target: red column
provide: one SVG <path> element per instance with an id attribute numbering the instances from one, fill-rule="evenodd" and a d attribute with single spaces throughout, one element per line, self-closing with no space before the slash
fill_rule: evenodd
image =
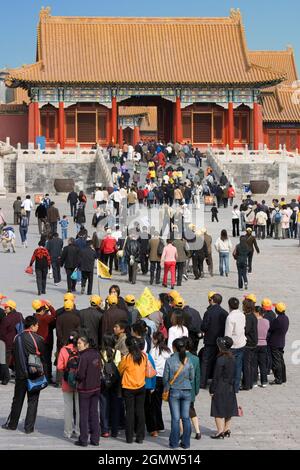
<path id="1" fill-rule="evenodd" d="M 38 101 L 33 103 L 34 105 L 34 144 L 36 141 L 36 136 L 37 138 L 40 134 L 40 113 Z"/>
<path id="2" fill-rule="evenodd" d="M 58 119 L 58 141 L 62 150 L 65 146 L 65 115 L 64 104 L 63 102 L 59 102 Z"/>
<path id="3" fill-rule="evenodd" d="M 259 144 L 263 143 L 263 127 L 262 112 L 261 105 L 258 103 L 254 103 L 253 112 L 253 134 L 254 150 L 259 150 Z"/>
<path id="4" fill-rule="evenodd" d="M 136 145 L 140 140 L 140 131 L 139 126 L 134 126 L 134 145 Z"/>
<path id="5" fill-rule="evenodd" d="M 35 141 L 35 137 L 34 133 L 35 131 L 35 127 L 34 118 L 35 120 L 34 111 L 34 103 L 32 102 L 30 102 L 28 108 L 28 143 L 34 143 Z"/>
<path id="6" fill-rule="evenodd" d="M 121 125 L 119 128 L 119 145 L 122 146 L 123 144 L 124 139 L 123 136 L 123 129 Z"/>
<path id="7" fill-rule="evenodd" d="M 113 96 L 112 99 L 111 121 L 111 139 L 113 144 L 116 144 L 117 142 L 117 103 L 116 96 Z"/>
<path id="8" fill-rule="evenodd" d="M 228 142 L 229 148 L 230 150 L 234 150 L 234 115 L 233 104 L 234 103 L 230 102 L 228 104 Z"/>
<path id="9" fill-rule="evenodd" d="M 109 108 L 107 112 L 106 129 L 106 138 L 107 144 L 110 144 L 111 142 L 111 136 L 112 138 L 111 131 L 111 111 Z"/>
<path id="10" fill-rule="evenodd" d="M 181 107 L 181 101 L 180 97 L 176 97 L 176 142 L 177 140 L 180 144 L 182 142 L 183 138 L 182 122 Z"/>
<path id="11" fill-rule="evenodd" d="M 297 144 L 298 152 L 300 155 L 300 131 L 298 131 L 297 140 Z"/>
<path id="12" fill-rule="evenodd" d="M 228 143 L 228 113 L 224 112 L 224 117 L 223 121 L 224 125 L 223 132 L 223 144 L 225 147 Z"/>
<path id="13" fill-rule="evenodd" d="M 173 103 L 173 114 L 172 131 L 172 139 L 175 144 L 176 141 L 176 137 L 177 139 L 176 132 L 176 103 Z"/>

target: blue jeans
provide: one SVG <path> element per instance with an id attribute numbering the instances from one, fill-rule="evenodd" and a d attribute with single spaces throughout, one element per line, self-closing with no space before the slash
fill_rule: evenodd
<path id="1" fill-rule="evenodd" d="M 68 233 L 68 229 L 67 228 L 63 228 L 61 229 L 62 235 L 62 239 L 63 241 L 67 239 L 68 238 L 67 231 Z"/>
<path id="2" fill-rule="evenodd" d="M 235 384 L 234 382 L 235 393 L 238 393 L 240 385 L 242 372 L 243 364 L 244 350 L 244 346 L 243 348 L 233 349 L 231 349 L 233 356 L 234 354 L 235 360 Z"/>
<path id="3" fill-rule="evenodd" d="M 180 432 L 180 419 L 182 419 L 183 429 L 182 441 L 182 445 L 186 448 L 190 448 L 191 425 L 190 421 L 189 412 L 191 400 L 191 390 L 184 390 L 170 389 L 169 401 L 169 405 L 171 416 L 171 433 L 169 439 L 169 444 L 171 448 L 176 448 L 179 446 Z"/>
<path id="4" fill-rule="evenodd" d="M 219 265 L 220 275 L 223 275 L 224 273 L 228 274 L 229 272 L 229 252 L 220 252 L 219 255 Z"/>
<path id="5" fill-rule="evenodd" d="M 28 228 L 24 228 L 20 227 L 19 230 L 21 238 L 22 243 L 24 243 L 25 242 L 27 238 L 27 234 Z"/>
<path id="6" fill-rule="evenodd" d="M 123 257 L 119 259 L 119 266 L 121 273 L 126 274 L 127 274 L 127 263 L 125 258 L 123 255 Z"/>

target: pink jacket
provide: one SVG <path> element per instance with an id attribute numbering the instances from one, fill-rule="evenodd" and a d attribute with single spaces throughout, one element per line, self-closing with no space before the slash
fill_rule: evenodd
<path id="1" fill-rule="evenodd" d="M 164 248 L 161 259 L 162 262 L 176 262 L 177 254 L 177 249 L 173 245 L 169 244 Z"/>
<path id="2" fill-rule="evenodd" d="M 58 371 L 63 372 L 65 371 L 69 357 L 69 353 L 68 353 L 67 349 L 74 351 L 76 350 L 75 346 L 72 344 L 68 344 L 70 345 L 65 346 L 61 349 L 58 357 L 57 368 Z M 63 378 L 62 381 L 62 391 L 65 392 L 74 392 L 74 391 Z"/>

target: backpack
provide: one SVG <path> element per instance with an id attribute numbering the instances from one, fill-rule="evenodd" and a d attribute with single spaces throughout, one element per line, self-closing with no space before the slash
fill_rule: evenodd
<path id="1" fill-rule="evenodd" d="M 279 224 L 281 222 L 282 216 L 280 212 L 278 210 L 275 215 L 274 220 L 275 224 Z"/>
<path id="2" fill-rule="evenodd" d="M 120 379 L 120 375 L 117 367 L 114 362 L 116 351 L 115 351 L 114 355 L 111 361 L 105 361 L 105 360 L 102 354 L 100 352 L 100 358 L 101 356 L 103 366 L 102 373 L 102 382 L 103 386 L 107 389 L 111 388 L 118 383 Z"/>
<path id="3" fill-rule="evenodd" d="M 68 384 L 71 388 L 76 389 L 77 383 L 76 378 L 79 365 L 79 356 L 77 351 L 74 351 L 68 348 L 66 348 L 66 349 L 69 354 L 69 356 L 65 370 L 63 375 L 64 379 Z"/>

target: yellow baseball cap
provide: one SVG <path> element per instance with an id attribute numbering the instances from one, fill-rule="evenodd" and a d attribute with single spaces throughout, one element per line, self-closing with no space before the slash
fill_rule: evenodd
<path id="1" fill-rule="evenodd" d="M 4 308 L 10 307 L 11 309 L 15 310 L 17 306 L 15 301 L 11 300 L 9 300 L 4 304 Z"/>
<path id="2" fill-rule="evenodd" d="M 74 306 L 74 302 L 72 300 L 68 299 L 64 301 L 64 308 L 66 311 L 70 311 L 73 310 Z"/>
<path id="3" fill-rule="evenodd" d="M 90 304 L 93 305 L 100 306 L 100 305 L 102 302 L 102 298 L 100 296 L 96 295 L 92 295 L 90 298 Z"/>
<path id="4" fill-rule="evenodd" d="M 263 309 L 267 311 L 271 311 L 273 306 L 272 301 L 268 298 L 264 298 L 262 301 L 261 305 Z"/>
<path id="5" fill-rule="evenodd" d="M 135 296 L 133 295 L 126 295 L 124 299 L 126 303 L 130 304 L 134 304 L 135 302 Z"/>
<path id="6" fill-rule="evenodd" d="M 33 299 L 32 306 L 33 310 L 37 311 L 38 310 L 43 306 L 42 302 L 40 301 L 42 300 L 36 299 L 34 301 Z"/>
<path id="7" fill-rule="evenodd" d="M 114 305 L 118 304 L 118 299 L 117 295 L 113 294 L 110 294 L 107 298 L 108 304 L 110 305 Z"/>
<path id="8" fill-rule="evenodd" d="M 286 304 L 282 302 L 278 303 L 275 306 L 276 311 L 279 313 L 284 313 L 286 310 Z"/>
<path id="9" fill-rule="evenodd" d="M 174 300 L 174 305 L 177 307 L 183 307 L 184 305 L 184 299 L 181 297 L 176 297 Z"/>
<path id="10" fill-rule="evenodd" d="M 66 300 L 70 300 L 74 302 L 75 298 L 75 295 L 73 293 L 69 292 L 67 292 L 64 296 L 64 301 Z"/>
<path id="11" fill-rule="evenodd" d="M 173 300 L 177 297 L 180 297 L 180 293 L 178 291 L 174 290 L 173 290 L 169 292 L 168 291 L 168 296 L 172 298 Z"/>
<path id="12" fill-rule="evenodd" d="M 217 293 L 213 291 L 209 291 L 208 294 L 208 300 L 212 300 L 210 299 Z"/>
<path id="13" fill-rule="evenodd" d="M 255 295 L 256 294 L 252 294 L 252 293 L 247 295 L 246 294 L 245 299 L 253 301 L 255 303 L 256 303 L 257 299 Z"/>

